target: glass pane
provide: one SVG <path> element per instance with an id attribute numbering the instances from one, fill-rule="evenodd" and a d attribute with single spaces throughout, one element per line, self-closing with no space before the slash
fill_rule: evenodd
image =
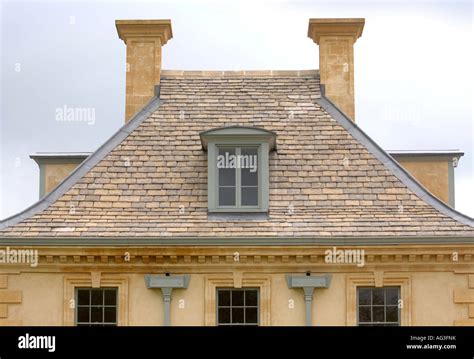
<path id="1" fill-rule="evenodd" d="M 219 186 L 235 186 L 236 182 L 235 179 L 235 169 L 219 169 Z"/>
<path id="2" fill-rule="evenodd" d="M 370 305 L 371 293 L 371 289 L 360 289 L 358 290 L 359 298 L 359 305 Z"/>
<path id="3" fill-rule="evenodd" d="M 78 290 L 78 305 L 89 305 L 90 303 L 90 294 L 89 290 Z"/>
<path id="4" fill-rule="evenodd" d="M 359 307 L 359 322 L 371 322 L 371 308 L 369 307 Z"/>
<path id="5" fill-rule="evenodd" d="M 248 324 L 255 324 L 258 322 L 257 317 L 257 308 L 246 308 L 245 311 L 245 322 Z"/>
<path id="6" fill-rule="evenodd" d="M 399 289 L 397 288 L 387 288 L 386 291 L 386 305 L 398 305 L 399 293 Z"/>
<path id="7" fill-rule="evenodd" d="M 116 307 L 105 307 L 104 310 L 104 321 L 110 323 L 115 323 L 116 321 Z"/>
<path id="8" fill-rule="evenodd" d="M 91 307 L 91 322 L 94 323 L 102 323 L 103 319 L 103 313 L 102 315 L 103 309 L 103 307 Z"/>
<path id="9" fill-rule="evenodd" d="M 248 160 L 245 159 L 249 158 L 249 160 L 248 164 L 254 165 L 258 165 L 258 157 L 257 159 L 258 153 L 258 148 L 254 147 L 242 147 L 241 150 L 241 155 L 243 156 L 244 162 Z"/>
<path id="10" fill-rule="evenodd" d="M 233 147 L 219 147 L 218 156 L 223 156 L 217 159 L 225 162 L 223 163 L 231 163 L 232 161 L 232 156 L 236 154 L 236 149 Z"/>
<path id="11" fill-rule="evenodd" d="M 242 308 L 232 308 L 232 323 L 244 323 L 244 309 Z"/>
<path id="12" fill-rule="evenodd" d="M 220 290 L 219 292 L 218 290 L 218 306 L 230 306 L 230 291 L 226 290 L 224 291 Z"/>
<path id="13" fill-rule="evenodd" d="M 382 306 L 380 307 L 373 307 L 373 321 L 376 322 L 384 322 L 384 307 Z"/>
<path id="14" fill-rule="evenodd" d="M 107 305 L 116 305 L 116 294 L 117 294 L 116 290 L 106 290 L 105 293 L 104 304 Z"/>
<path id="15" fill-rule="evenodd" d="M 94 305 L 103 305 L 103 291 L 99 289 L 94 289 L 92 290 L 91 291 L 91 304 Z"/>
<path id="16" fill-rule="evenodd" d="M 386 321 L 389 322 L 398 322 L 398 307 L 396 306 L 388 306 L 386 309 L 386 317 L 387 315 Z"/>
<path id="17" fill-rule="evenodd" d="M 377 288 L 372 290 L 373 296 L 372 304 L 375 305 L 383 305 L 384 303 L 384 289 L 380 288 Z"/>
<path id="18" fill-rule="evenodd" d="M 219 190 L 219 206 L 235 206 L 235 187 L 220 187 Z"/>
<path id="19" fill-rule="evenodd" d="M 219 308 L 218 313 L 218 324 L 221 324 L 230 323 L 230 308 Z"/>
<path id="20" fill-rule="evenodd" d="M 219 186 L 235 186 L 236 182 L 236 178 L 235 173 L 237 166 L 237 159 L 235 155 L 235 148 L 219 148 L 219 151 L 216 162 L 218 170 L 219 178 Z"/>
<path id="21" fill-rule="evenodd" d="M 258 204 L 258 188 L 256 187 L 242 187 L 241 194 L 241 201 L 243 206 L 257 206 Z"/>
<path id="22" fill-rule="evenodd" d="M 232 291 L 232 306 L 243 306 L 244 304 L 244 291 L 239 291 L 241 290 L 235 291 L 236 290 Z"/>
<path id="23" fill-rule="evenodd" d="M 77 322 L 83 322 L 88 323 L 89 321 L 89 307 L 78 307 L 78 311 L 77 313 L 78 317 L 77 318 Z"/>
<path id="24" fill-rule="evenodd" d="M 248 306 L 257 306 L 258 297 L 257 295 L 257 291 L 255 290 L 247 290 L 245 293 L 245 305 Z"/>
<path id="25" fill-rule="evenodd" d="M 256 148 L 242 148 L 241 151 L 240 163 L 241 173 L 241 182 L 242 186 L 258 186 L 258 153 Z"/>
<path id="26" fill-rule="evenodd" d="M 241 180 L 242 186 L 258 186 L 258 171 L 252 172 L 252 169 L 243 168 L 245 169 L 241 169 Z"/>

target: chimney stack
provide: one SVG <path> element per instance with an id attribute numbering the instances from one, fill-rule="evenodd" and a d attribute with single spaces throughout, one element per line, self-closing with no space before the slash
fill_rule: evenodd
<path id="1" fill-rule="evenodd" d="M 171 20 L 116 20 L 116 26 L 119 38 L 123 40 L 127 46 L 126 87 L 126 103 L 125 120 L 126 122 L 146 104 L 154 95 L 154 88 L 160 81 L 162 48 L 172 36 Z"/>
<path id="2" fill-rule="evenodd" d="M 310 19 L 308 31 L 308 35 L 315 43 L 319 45 L 319 67 L 321 84 L 325 85 L 326 96 L 333 102 L 350 118 L 355 122 L 354 87 L 354 63 L 353 46 L 357 39 L 362 35 L 365 19 L 360 18 L 348 19 Z"/>

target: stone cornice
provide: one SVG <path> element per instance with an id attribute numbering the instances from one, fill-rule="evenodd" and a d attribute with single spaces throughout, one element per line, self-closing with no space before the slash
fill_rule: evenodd
<path id="1" fill-rule="evenodd" d="M 342 36 L 351 37 L 354 42 L 361 36 L 365 23 L 365 19 L 361 18 L 341 19 L 309 19 L 308 36 L 318 45 L 322 36 Z"/>
<path id="2" fill-rule="evenodd" d="M 39 262 L 38 267 L 31 268 L 32 272 L 51 266 L 97 266 L 101 267 L 132 266 L 139 267 L 153 265 L 159 266 L 190 267 L 226 266 L 278 267 L 323 266 L 329 268 L 354 268 L 354 263 L 325 263 L 326 251 L 335 247 L 315 247 L 287 248 L 283 247 L 275 248 L 262 247 L 254 248 L 231 247 L 199 248 L 195 247 L 187 248 L 170 247 L 160 248 L 139 247 L 135 248 L 61 248 L 43 247 L 38 249 Z M 377 266 L 426 266 L 451 266 L 455 268 L 464 265 L 472 266 L 474 262 L 474 246 L 453 246 L 434 247 L 426 246 L 410 246 L 393 248 L 383 247 L 368 247 L 364 248 L 365 265 L 361 269 Z M 4 268 L 27 268 L 29 264 L 0 264 Z M 354 250 L 350 247 L 336 247 L 337 250 Z M 16 247 L 13 249 L 21 249 L 27 247 Z"/>
<path id="3" fill-rule="evenodd" d="M 116 20 L 116 26 L 119 38 L 127 44 L 128 39 L 137 38 L 159 38 L 161 42 L 161 45 L 165 45 L 169 39 L 173 37 L 171 24 L 171 20 Z"/>

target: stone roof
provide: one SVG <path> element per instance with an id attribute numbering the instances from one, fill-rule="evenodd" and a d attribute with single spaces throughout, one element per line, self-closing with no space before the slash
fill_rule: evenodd
<path id="1" fill-rule="evenodd" d="M 354 124 L 344 123 L 323 105 L 317 71 L 207 72 L 163 71 L 159 91 L 159 99 L 155 99 L 77 169 L 54 191 L 37 204 L 4 222 L 0 237 L 239 237 L 345 236 L 352 237 L 411 236 L 474 236 L 473 220 L 451 209 L 429 194 L 387 154 L 375 148 L 373 142 Z M 270 209 L 267 217 L 241 218 L 223 218 L 209 217 L 207 211 L 207 154 L 202 150 L 199 133 L 213 128 L 236 125 L 257 127 L 276 132 L 277 151 L 270 154 Z"/>

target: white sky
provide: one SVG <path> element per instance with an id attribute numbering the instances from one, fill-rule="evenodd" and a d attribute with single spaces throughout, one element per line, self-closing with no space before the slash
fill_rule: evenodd
<path id="1" fill-rule="evenodd" d="M 225 2 L 181 1 L 115 2 L 46 2 L 16 3 L 12 1 L 1 2 L 0 47 L 1 56 L 0 131 L 0 219 L 9 216 L 27 207 L 38 199 L 39 167 L 28 157 L 32 152 L 53 151 L 92 152 L 123 124 L 125 81 L 125 45 L 118 38 L 114 23 L 115 19 L 171 19 L 174 37 L 163 49 L 163 68 L 168 69 L 228 70 L 249 69 L 318 69 L 318 47 L 307 36 L 308 19 L 322 17 L 363 17 L 367 19 L 363 35 L 355 44 L 356 106 L 356 120 L 359 126 L 385 149 L 461 149 L 466 153 L 455 172 L 456 182 L 456 209 L 474 217 L 473 74 L 473 12 L 471 2 L 394 2 L 245 1 L 234 0 Z M 82 122 L 59 122 L 55 120 L 56 109 L 64 106 L 93 108 L 97 119 L 92 126 Z M 21 72 L 14 71 L 17 64 L 21 64 Z"/>

